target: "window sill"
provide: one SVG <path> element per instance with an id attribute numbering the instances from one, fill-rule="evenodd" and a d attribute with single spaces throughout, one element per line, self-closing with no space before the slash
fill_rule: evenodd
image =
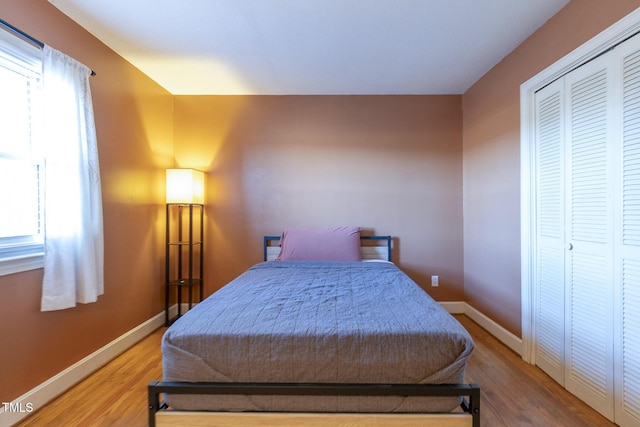
<path id="1" fill-rule="evenodd" d="M 8 275 L 36 269 L 44 267 L 44 257 L 42 253 L 29 255 L 21 256 L 0 260 L 0 276 Z"/>

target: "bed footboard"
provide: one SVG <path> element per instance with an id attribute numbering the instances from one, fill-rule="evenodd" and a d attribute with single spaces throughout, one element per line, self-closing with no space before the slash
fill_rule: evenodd
<path id="1" fill-rule="evenodd" d="M 376 396 L 436 396 L 463 397 L 461 407 L 464 413 L 471 416 L 473 427 L 480 427 L 480 387 L 476 384 L 440 384 L 436 385 L 426 384 L 340 384 L 318 383 L 301 384 L 297 383 L 215 383 L 165 382 L 154 381 L 148 385 L 149 413 L 149 427 L 156 427 L 156 415 L 164 406 L 160 399 L 161 394 L 222 394 L 309 395 Z M 460 416 L 459 412 L 443 415 Z M 401 414 L 405 415 L 417 415 L 415 414 Z"/>

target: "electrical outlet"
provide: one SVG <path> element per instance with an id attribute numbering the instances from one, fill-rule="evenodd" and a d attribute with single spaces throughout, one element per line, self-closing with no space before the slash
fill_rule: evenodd
<path id="1" fill-rule="evenodd" d="M 439 285 L 439 277 L 437 275 L 433 275 L 432 277 L 431 275 L 431 286 L 434 287 L 438 287 Z"/>

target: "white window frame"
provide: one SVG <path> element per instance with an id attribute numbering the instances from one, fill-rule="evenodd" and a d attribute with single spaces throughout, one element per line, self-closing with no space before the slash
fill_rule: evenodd
<path id="1" fill-rule="evenodd" d="M 44 250 L 43 211 L 40 212 L 41 224 L 39 233 L 34 235 L 0 238 L 0 276 L 41 268 L 44 264 Z M 37 74 L 41 74 L 41 49 L 26 41 L 6 31 L 0 29 L 0 50 L 12 57 L 19 66 L 26 68 Z M 43 161 L 39 161 L 40 169 L 40 174 L 42 174 Z M 42 202 L 42 191 L 39 198 Z"/>

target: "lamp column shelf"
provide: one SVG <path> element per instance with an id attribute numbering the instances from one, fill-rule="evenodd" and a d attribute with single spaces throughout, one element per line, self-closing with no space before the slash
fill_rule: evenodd
<path id="1" fill-rule="evenodd" d="M 169 325 L 182 316 L 182 288 L 188 288 L 188 308 L 191 309 L 193 304 L 193 288 L 197 287 L 199 291 L 199 302 L 203 299 L 203 216 L 204 205 L 192 203 L 166 203 L 166 241 L 165 274 L 165 327 Z M 172 288 L 176 288 L 177 317 L 170 319 L 170 296 Z"/>

